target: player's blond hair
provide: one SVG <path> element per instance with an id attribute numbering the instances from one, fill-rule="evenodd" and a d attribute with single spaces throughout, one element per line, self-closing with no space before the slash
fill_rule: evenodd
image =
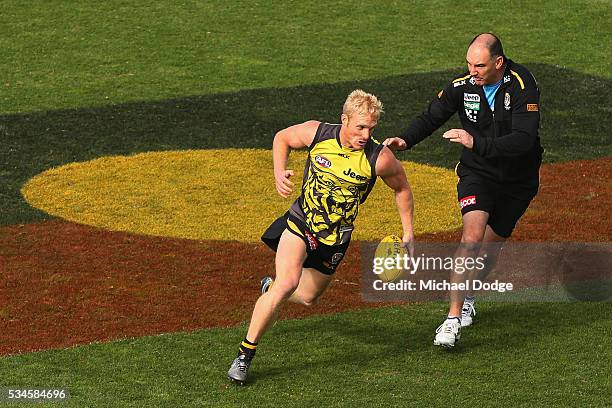
<path id="1" fill-rule="evenodd" d="M 342 113 L 347 115 L 350 118 L 353 113 L 356 113 L 364 115 L 371 115 L 378 120 L 383 110 L 382 102 L 374 95 L 366 92 L 360 89 L 356 89 L 349 94 L 344 104 Z"/>

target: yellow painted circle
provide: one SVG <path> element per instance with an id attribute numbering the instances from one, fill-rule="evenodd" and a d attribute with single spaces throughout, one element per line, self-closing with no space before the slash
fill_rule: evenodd
<path id="1" fill-rule="evenodd" d="M 296 186 L 291 199 L 283 199 L 275 192 L 271 151 L 255 149 L 209 150 L 152 152 L 130 156 L 105 157 L 85 162 L 70 164 L 48 170 L 29 180 L 22 189 L 22 194 L 31 205 L 52 215 L 72 221 L 106 229 L 152 235 L 204 240 L 213 239 L 257 242 L 261 234 L 274 219 L 284 213 L 299 193 L 306 154 L 302 151 L 291 153 L 290 168 L 295 170 L 294 182 Z M 452 171 L 419 164 L 404 162 L 415 197 L 415 229 L 416 233 L 451 230 L 461 226 L 454 193 L 456 178 Z M 395 205 L 393 192 L 379 179 L 366 203 L 361 206 L 353 238 L 363 240 L 377 240 L 392 233 L 401 235 L 401 224 Z"/>

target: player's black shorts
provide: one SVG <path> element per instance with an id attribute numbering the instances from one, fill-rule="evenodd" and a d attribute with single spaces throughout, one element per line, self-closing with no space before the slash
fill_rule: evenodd
<path id="1" fill-rule="evenodd" d="M 539 180 L 535 179 L 522 183 L 498 183 L 478 175 L 459 163 L 456 170 L 459 180 L 457 186 L 458 200 L 462 215 L 475 210 L 482 210 L 489 214 L 488 224 L 497 235 L 506 238 L 510 237 L 517 222 L 525 212 L 531 201 L 537 193 L 539 186 Z"/>
<path id="2" fill-rule="evenodd" d="M 307 256 L 302 267 L 315 269 L 324 274 L 329 275 L 334 274 L 349 246 L 349 242 L 339 245 L 332 246 L 324 244 L 317 240 L 301 221 L 287 212 L 272 223 L 261 237 L 262 241 L 276 252 L 279 243 L 281 234 L 287 229 L 295 235 L 302 239 L 306 245 Z"/>

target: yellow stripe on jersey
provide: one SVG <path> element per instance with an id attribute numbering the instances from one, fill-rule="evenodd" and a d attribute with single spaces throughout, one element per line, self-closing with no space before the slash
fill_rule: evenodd
<path id="1" fill-rule="evenodd" d="M 526 89 L 525 88 L 524 83 L 521 77 L 515 71 L 511 70 L 511 74 L 515 76 L 519 82 L 522 90 Z"/>
<path id="2" fill-rule="evenodd" d="M 458 82 L 462 80 L 464 80 L 470 77 L 471 75 L 469 74 L 463 77 L 459 78 L 458 78 L 452 81 L 453 83 Z"/>

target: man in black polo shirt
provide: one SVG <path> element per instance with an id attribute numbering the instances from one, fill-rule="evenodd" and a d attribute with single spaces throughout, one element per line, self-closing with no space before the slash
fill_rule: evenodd
<path id="1" fill-rule="evenodd" d="M 430 135 L 457 112 L 463 129 L 452 129 L 442 134 L 446 140 L 463 145 L 463 151 L 456 170 L 459 180 L 457 188 L 463 223 L 461 244 L 455 258 L 487 256 L 487 273 L 495 263 L 502 242 L 510 236 L 516 224 L 538 191 L 541 159 L 543 150 L 538 137 L 540 97 L 536 81 L 526 68 L 506 58 L 500 40 L 493 34 L 483 33 L 476 36 L 469 45 L 466 57 L 468 71 L 451 81 L 399 137 L 387 139 L 384 144 L 394 149 L 401 150 L 412 147 Z M 448 318 L 437 328 L 434 344 L 451 348 L 460 337 L 462 326 L 470 326 L 475 313 L 473 293 L 452 292 Z M 465 281 L 468 277 L 453 273 L 452 281 Z"/>

